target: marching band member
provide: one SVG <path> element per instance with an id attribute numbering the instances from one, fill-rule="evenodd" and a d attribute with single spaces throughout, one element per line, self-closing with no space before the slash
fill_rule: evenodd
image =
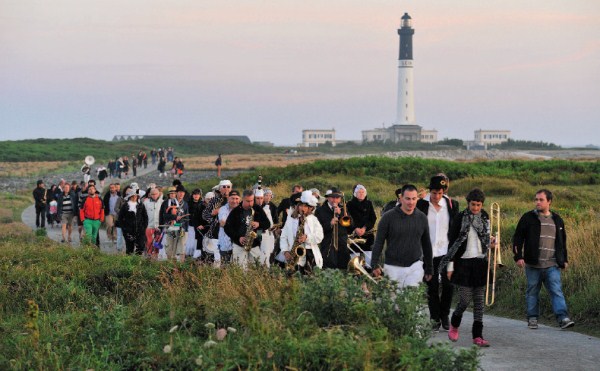
<path id="1" fill-rule="evenodd" d="M 280 240 L 281 250 L 285 257 L 286 262 L 290 262 L 293 258 L 292 253 L 293 246 L 300 243 L 305 249 L 305 255 L 298 258 L 297 264 L 303 273 L 308 273 L 312 272 L 314 267 L 323 268 L 323 258 L 318 244 L 323 240 L 323 229 L 319 221 L 313 214 L 318 202 L 311 191 L 303 191 L 300 197 L 300 201 L 297 205 L 295 211 L 291 214 L 286 223 L 282 232 Z M 301 223 L 304 228 L 301 232 L 297 231 Z"/>
<path id="2" fill-rule="evenodd" d="M 255 204 L 261 207 L 265 212 L 270 224 L 268 229 L 263 232 L 260 248 L 261 254 L 261 263 L 268 267 L 270 266 L 270 259 L 275 247 L 275 238 L 274 231 L 271 231 L 271 227 L 277 223 L 277 214 L 275 205 L 270 202 L 272 193 L 269 189 L 269 196 L 267 196 L 267 190 L 257 189 L 254 190 Z"/>
<path id="3" fill-rule="evenodd" d="M 278 217 L 281 213 L 281 220 L 283 224 L 285 224 L 287 217 L 292 213 L 294 209 L 294 205 L 290 198 L 284 198 L 281 202 L 277 208 L 277 213 Z M 303 186 L 296 184 L 291 187 L 292 196 L 301 193 L 303 190 Z"/>
<path id="4" fill-rule="evenodd" d="M 449 316 L 453 292 L 453 286 L 447 278 L 446 272 L 439 272 L 439 264 L 446 254 L 448 250 L 448 238 L 450 223 L 459 210 L 459 206 L 457 201 L 444 197 L 445 190 L 447 189 L 447 183 L 443 176 L 435 176 L 430 179 L 429 190 L 429 194 L 417 201 L 417 208 L 427 216 L 429 228 L 429 232 L 433 256 L 433 273 L 432 280 L 427 282 L 428 305 L 431 319 L 433 323 L 433 330 L 438 332 L 441 326 L 444 330 L 449 330 Z M 442 288 L 440 293 L 440 283 Z"/>
<path id="5" fill-rule="evenodd" d="M 339 225 L 339 220 L 342 215 L 342 210 L 339 205 L 342 197 L 341 192 L 336 188 L 326 191 L 326 201 L 316 210 L 315 214 L 323 228 L 324 236 L 320 246 L 324 261 L 324 267 L 327 268 L 341 269 L 346 270 L 350 257 L 347 242 L 348 237 L 346 228 Z"/>
<path id="6" fill-rule="evenodd" d="M 220 227 L 218 217 L 219 209 L 227 203 L 229 194 L 232 188 L 232 184 L 230 180 L 221 180 L 218 185 L 217 189 L 213 189 L 214 196 L 210 201 L 202 213 L 202 218 L 209 223 L 203 241 L 203 251 L 208 254 L 212 255 L 214 259 L 215 265 L 219 265 L 221 260 L 218 243 L 218 235 Z"/>
<path id="7" fill-rule="evenodd" d="M 254 195 L 252 190 L 245 190 L 242 195 L 242 203 L 230 212 L 224 228 L 226 234 L 231 238 L 233 245 L 233 261 L 246 269 L 249 261 L 253 260 L 259 261 L 261 254 L 259 246 L 261 242 L 261 232 L 269 228 L 269 221 L 263 209 L 257 205 L 254 205 Z"/>
<path id="8" fill-rule="evenodd" d="M 181 185 L 177 188 L 173 187 L 169 187 L 169 197 L 162 205 L 161 210 L 165 210 L 161 213 L 162 225 L 169 224 L 172 226 L 167 227 L 167 232 L 165 238 L 165 249 L 168 259 L 175 259 L 181 262 L 185 261 L 185 245 L 187 237 L 188 221 L 188 204 L 182 199 L 185 194 L 185 190 Z"/>
<path id="9" fill-rule="evenodd" d="M 353 234 L 359 238 L 364 238 L 366 242 L 357 244 L 365 253 L 365 261 L 370 267 L 371 259 L 371 252 L 374 239 L 373 229 L 377 219 L 372 202 L 367 199 L 367 190 L 363 185 L 359 184 L 354 187 L 353 197 L 347 204 L 348 213 L 351 217 L 352 221 L 352 225 L 348 229 L 348 233 Z"/>
<path id="10" fill-rule="evenodd" d="M 221 262 L 227 263 L 231 262 L 233 251 L 233 246 L 230 237 L 225 233 L 224 228 L 228 217 L 232 210 L 238 207 L 240 203 L 240 193 L 236 190 L 231 190 L 226 204 L 219 209 L 218 216 L 219 225 L 218 240 L 218 246 Z"/>

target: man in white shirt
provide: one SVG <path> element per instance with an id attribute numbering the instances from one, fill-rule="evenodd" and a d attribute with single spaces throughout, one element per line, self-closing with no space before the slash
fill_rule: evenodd
<path id="1" fill-rule="evenodd" d="M 417 202 L 417 208 L 427 216 L 433 255 L 433 278 L 427 282 L 428 303 L 433 330 L 438 332 L 441 326 L 444 330 L 449 330 L 449 316 L 452 299 L 453 287 L 444 272 L 439 272 L 438 268 L 443 257 L 447 254 L 448 248 L 448 234 L 450 223 L 459 210 L 458 202 L 447 197 L 443 197 L 448 185 L 447 180 L 442 176 L 435 176 L 430 179 L 429 190 L 429 194 L 425 197 Z"/>

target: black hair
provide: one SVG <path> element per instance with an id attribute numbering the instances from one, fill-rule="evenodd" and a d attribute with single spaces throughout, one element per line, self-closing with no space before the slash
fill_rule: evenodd
<path id="1" fill-rule="evenodd" d="M 249 196 L 253 196 L 254 198 L 254 194 L 252 190 L 244 190 L 242 196 L 244 198 Z"/>
<path id="2" fill-rule="evenodd" d="M 403 195 L 408 191 L 414 191 L 418 192 L 418 191 L 415 185 L 411 184 L 406 184 L 402 186 L 401 190 L 401 194 Z"/>
<path id="3" fill-rule="evenodd" d="M 181 185 L 182 185 L 181 181 L 178 179 L 174 179 L 172 183 L 172 185 L 176 187 L 176 186 Z"/>
<path id="4" fill-rule="evenodd" d="M 479 188 L 475 188 L 468 193 L 466 197 L 467 202 L 471 202 L 472 201 L 484 203 L 485 199 L 485 195 L 483 191 Z"/>
<path id="5" fill-rule="evenodd" d="M 546 197 L 546 199 L 550 202 L 552 201 L 553 197 L 553 195 L 551 191 L 547 189 L 541 189 L 536 192 L 536 195 L 542 193 L 544 193 Z"/>

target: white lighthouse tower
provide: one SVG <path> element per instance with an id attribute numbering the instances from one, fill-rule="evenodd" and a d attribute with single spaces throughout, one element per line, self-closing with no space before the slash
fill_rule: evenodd
<path id="1" fill-rule="evenodd" d="M 415 31 L 412 27 L 412 19 L 406 12 L 401 18 L 401 28 L 397 30 L 400 37 L 398 72 L 398 87 L 397 106 L 396 125 L 415 125 L 413 77 L 413 66 L 412 37 Z"/>

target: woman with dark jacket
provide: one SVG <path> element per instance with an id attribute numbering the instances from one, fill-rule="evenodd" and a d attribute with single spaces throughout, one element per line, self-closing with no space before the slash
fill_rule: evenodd
<path id="1" fill-rule="evenodd" d="M 139 195 L 131 188 L 127 190 L 125 198 L 126 203 L 123 204 L 119 211 L 118 224 L 122 230 L 126 245 L 126 254 L 142 254 L 145 246 L 145 233 L 148 223 L 148 216 L 142 204 L 138 202 Z"/>
<path id="2" fill-rule="evenodd" d="M 452 220 L 449 232 L 449 247 L 447 255 L 442 259 L 439 268 L 439 272 L 443 272 L 447 264 L 447 278 L 458 287 L 459 301 L 451 319 L 451 324 L 448 336 L 451 341 L 457 341 L 459 336 L 459 329 L 463 313 L 473 300 L 473 320 L 472 331 L 473 343 L 480 347 L 489 347 L 489 342 L 482 337 L 483 323 L 484 299 L 487 281 L 487 255 L 491 241 L 489 215 L 482 209 L 485 198 L 484 193 L 479 189 L 473 189 L 466 197 L 468 207 L 457 215 Z"/>
<path id="3" fill-rule="evenodd" d="M 352 224 L 348 229 L 348 235 L 354 234 L 357 238 L 364 239 L 365 243 L 357 243 L 363 251 L 371 251 L 374 241 L 375 233 L 372 232 L 377 219 L 372 202 L 367 197 L 367 190 L 363 185 L 359 184 L 354 187 L 353 197 L 347 204 L 347 210 L 352 220 Z M 368 264 L 370 264 L 370 252 L 366 258 Z M 353 244 L 350 245 L 353 250 L 358 250 L 358 248 Z"/>

